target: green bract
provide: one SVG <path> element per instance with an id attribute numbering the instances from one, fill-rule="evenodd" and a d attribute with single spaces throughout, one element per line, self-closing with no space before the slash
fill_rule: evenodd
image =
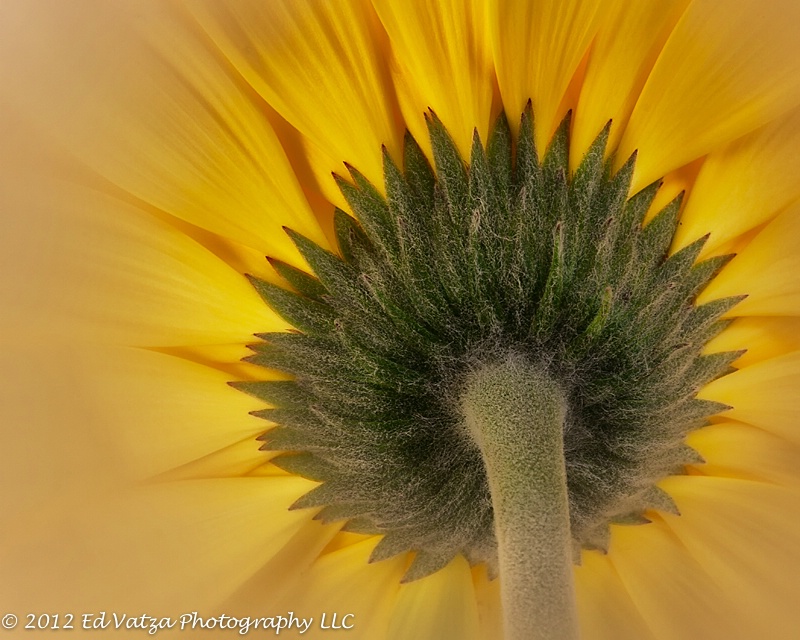
<path id="1" fill-rule="evenodd" d="M 634 157 L 614 176 L 604 158 L 608 127 L 597 138 L 573 176 L 568 171 L 569 117 L 562 123 L 541 163 L 534 146 L 531 108 L 524 113 L 516 142 L 503 115 L 498 119 L 485 150 L 476 133 L 468 166 L 443 126 L 433 113 L 428 118 L 435 172 L 412 137 L 407 134 L 402 171 L 384 151 L 385 197 L 356 170 L 349 167 L 353 183 L 335 177 L 356 218 L 337 210 L 338 256 L 287 229 L 315 276 L 273 260 L 274 266 L 296 293 L 254 278 L 250 280 L 268 304 L 298 331 L 262 334 L 249 361 L 294 375 L 294 381 L 236 383 L 238 387 L 275 406 L 257 414 L 280 425 L 264 433 L 265 448 L 284 452 L 273 461 L 284 469 L 324 483 L 297 501 L 296 507 L 322 507 L 318 517 L 325 521 L 347 519 L 346 530 L 386 535 L 372 555 L 376 561 L 410 549 L 418 552 L 405 580 L 417 579 L 440 568 L 461 552 L 472 562 L 497 563 L 492 506 L 481 455 L 464 426 L 460 402 L 470 370 L 518 355 L 547 373 L 563 392 L 567 406 L 563 432 L 572 537 L 577 548 L 606 548 L 609 522 L 645 522 L 645 508 L 674 510 L 673 501 L 654 484 L 699 458 L 684 442 L 685 434 L 725 407 L 694 398 L 699 388 L 726 372 L 737 353 L 701 355 L 702 346 L 724 326 L 718 318 L 740 299 L 730 298 L 695 307 L 695 296 L 726 262 L 726 256 L 695 264 L 705 238 L 668 257 L 680 205 L 679 197 L 643 227 L 643 219 L 660 185 L 654 184 L 628 199 Z"/>

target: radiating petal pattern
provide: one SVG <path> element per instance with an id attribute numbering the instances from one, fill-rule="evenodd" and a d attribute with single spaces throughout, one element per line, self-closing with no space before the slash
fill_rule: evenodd
<path id="1" fill-rule="evenodd" d="M 697 178 L 681 218 L 681 224 L 675 236 L 675 247 L 681 247 L 710 232 L 709 240 L 703 251 L 707 253 L 768 221 L 788 205 L 800 198 L 800 187 L 796 178 L 800 170 L 800 108 L 748 135 L 710 153 Z"/>
<path id="2" fill-rule="evenodd" d="M 8 210 L 26 211 L 26 216 L 6 225 L 0 258 L 6 276 L 0 284 L 2 295 L 15 302 L 0 309 L 0 325 L 5 331 L 77 338 L 94 341 L 149 346 L 240 343 L 250 342 L 255 327 L 281 329 L 287 325 L 266 309 L 243 275 L 174 227 L 140 209 L 103 193 L 67 184 L 44 182 L 44 193 L 32 188 L 23 197 L 12 192 L 2 203 Z"/>
<path id="3" fill-rule="evenodd" d="M 2 584 L 3 598 L 8 607 L 28 608 L 31 602 L 47 602 L 50 607 L 67 611 L 151 611 L 154 602 L 166 612 L 203 611 L 210 615 L 225 596 L 234 592 L 299 531 L 310 515 L 286 510 L 289 504 L 310 487 L 308 481 L 295 477 L 279 478 L 228 478 L 167 483 L 101 494 L 68 501 L 61 495 L 61 511 L 52 508 L 18 519 L 3 528 L 0 562 L 4 575 L 20 576 L 14 585 Z"/>
<path id="4" fill-rule="evenodd" d="M 415 138 L 422 143 L 427 143 L 427 132 L 422 115 L 430 108 L 437 114 L 453 136 L 463 157 L 468 158 L 472 142 L 472 133 L 476 128 L 483 141 L 487 140 L 489 128 L 493 94 L 494 76 L 486 26 L 486 4 L 481 0 L 450 0 L 434 3 L 420 1 L 398 3 L 390 0 L 374 0 L 373 4 L 388 34 L 393 52 L 394 80 L 398 90 L 406 92 L 403 116 Z"/>
<path id="5" fill-rule="evenodd" d="M 784 605 L 796 595 L 796 576 L 790 571 L 775 571 L 776 564 L 792 567 L 798 564 L 800 552 L 796 544 L 800 527 L 796 519 L 786 519 L 786 513 L 796 513 L 800 494 L 761 483 L 727 478 L 678 478 L 670 480 L 670 491 L 681 510 L 681 517 L 666 516 L 669 526 L 680 542 L 722 589 L 732 606 L 730 621 L 738 624 L 746 611 L 746 622 L 758 631 L 750 631 L 745 625 L 722 637 L 741 639 L 763 636 L 788 640 L 795 634 L 800 622 L 800 614 L 795 607 Z"/>
<path id="6" fill-rule="evenodd" d="M 528 100 L 532 99 L 537 121 L 536 134 L 537 147 L 542 153 L 563 116 L 558 109 L 573 76 L 597 32 L 601 3 L 594 0 L 544 0 L 533 2 L 522 0 L 501 1 L 493 0 L 489 3 L 489 27 L 499 87 L 505 109 L 512 127 L 516 131 L 519 116 Z M 602 11 L 608 11 L 611 3 L 603 3 Z"/>
<path id="7" fill-rule="evenodd" d="M 785 487 L 797 489 L 800 484 L 796 471 L 800 462 L 800 447 L 786 439 L 772 434 L 762 429 L 741 423 L 724 421 L 717 424 L 711 425 L 690 434 L 687 442 L 704 457 L 705 463 L 697 468 L 700 473 L 714 477 L 728 477 L 766 482 Z"/>
<path id="8" fill-rule="evenodd" d="M 694 0 L 670 36 L 643 89 L 621 142 L 617 162 L 621 163 L 637 148 L 639 152 L 633 191 L 637 191 L 669 171 L 678 167 L 769 122 L 800 103 L 800 76 L 797 72 L 797 61 L 800 57 L 800 42 L 795 36 L 793 27 L 800 19 L 800 6 L 792 0 L 777 0 L 766 5 L 755 0 L 736 0 L 726 3 L 723 11 L 715 0 Z"/>
<path id="9" fill-rule="evenodd" d="M 332 164 L 318 164 L 314 167 L 320 184 L 332 200 L 341 201 L 329 176 L 330 171 L 343 172 L 342 161 L 358 163 L 359 170 L 377 185 L 382 185 L 381 145 L 385 143 L 398 159 L 403 132 L 395 118 L 397 108 L 381 37 L 371 27 L 375 17 L 371 7 L 364 1 L 354 0 L 332 3 L 316 0 L 301 3 L 279 0 L 267 2 L 249 1 L 225 4 L 214 1 L 189 5 L 202 26 L 244 77 L 273 108 L 331 160 Z"/>
<path id="10" fill-rule="evenodd" d="M 318 625 L 321 621 L 321 614 L 326 613 L 327 623 L 330 628 L 333 613 L 338 611 L 340 624 L 344 615 L 352 614 L 346 623 L 354 625 L 353 629 L 328 629 L 318 633 L 332 636 L 351 637 L 365 640 L 386 638 L 388 632 L 387 621 L 396 600 L 400 579 L 406 567 L 405 558 L 396 558 L 371 565 L 366 562 L 376 543 L 374 539 L 346 546 L 321 556 L 308 570 L 303 581 L 284 598 L 276 602 L 276 606 L 295 610 L 296 614 L 314 618 Z"/>
<path id="11" fill-rule="evenodd" d="M 478 611 L 468 563 L 460 557 L 454 560 L 444 569 L 424 579 L 401 586 L 393 612 L 389 621 L 389 640 L 400 640 L 413 637 L 422 640 L 432 640 L 449 636 L 472 640 L 479 640 Z"/>
<path id="12" fill-rule="evenodd" d="M 250 440 L 250 468 L 264 461 L 254 438 L 265 430 L 265 424 L 248 413 L 264 407 L 262 403 L 230 387 L 227 374 L 186 360 L 150 351 L 123 348 L 94 350 L 85 349 L 75 364 L 75 376 L 81 386 L 76 391 L 93 399 L 93 419 L 100 425 L 114 424 L 114 429 L 103 436 L 127 466 L 126 472 L 136 479 L 146 479 L 198 460 L 246 439 Z M 93 371 L 104 371 L 104 376 L 92 376 Z M 131 406 L 137 407 L 135 412 L 130 411 Z"/>
<path id="13" fill-rule="evenodd" d="M 654 636 L 619 577 L 610 559 L 597 552 L 583 553 L 582 564 L 575 570 L 576 592 L 581 620 L 581 634 L 587 640 L 652 640 Z"/>
<path id="14" fill-rule="evenodd" d="M 753 425 L 785 438 L 793 443 L 800 443 L 800 429 L 798 425 L 797 416 L 800 409 L 800 396 L 797 392 L 800 384 L 800 352 L 795 351 L 755 364 L 712 382 L 701 391 L 699 397 L 713 400 L 731 405 L 733 408 L 723 414 L 727 417 Z"/>
<path id="15" fill-rule="evenodd" d="M 706 349 L 708 353 L 746 350 L 746 352 L 736 360 L 735 366 L 744 367 L 793 351 L 800 349 L 800 317 L 786 317 L 782 316 L 764 317 L 755 316 L 737 318 L 727 329 L 707 344 Z"/>
<path id="16" fill-rule="evenodd" d="M 95 171 L 135 197 L 174 216 L 269 255 L 296 262 L 300 256 L 282 232 L 279 220 L 318 240 L 324 240 L 283 151 L 264 114 L 239 81 L 168 3 L 150 2 L 140 5 L 118 5 L 82 0 L 78 7 L 56 2 L 46 3 L 46 11 L 37 12 L 33 6 L 17 18 L 16 30 L 1 39 L 19 64 L 3 66 L 1 79 L 13 105 Z M 21 37 L 30 21 L 46 29 L 47 49 Z M 72 38 L 76 19 L 86 37 Z"/>
<path id="17" fill-rule="evenodd" d="M 661 640 L 672 640 L 680 638 L 727 638 L 739 640 L 755 637 L 756 628 L 748 625 L 748 618 L 736 609 L 724 589 L 715 582 L 703 564 L 702 559 L 688 554 L 686 548 L 664 524 L 660 522 L 640 527 L 617 527 L 612 534 L 611 562 L 638 612 L 647 622 L 654 638 Z M 660 584 L 658 589 L 647 588 L 652 584 Z"/>
<path id="18" fill-rule="evenodd" d="M 800 202 L 785 211 L 760 231 L 723 270 L 698 297 L 698 302 L 702 303 L 719 298 L 747 294 L 747 298 L 736 306 L 735 314 L 741 316 L 800 316 L 800 284 L 796 276 L 800 267 Z"/>
<path id="19" fill-rule="evenodd" d="M 690 0 L 641 0 L 634 3 L 617 3 L 602 10 L 600 25 L 587 66 L 574 119 L 570 152 L 570 166 L 574 171 L 585 152 L 609 120 L 613 122 L 609 138 L 609 150 L 615 149 L 621 137 L 634 106 L 654 64 L 672 30 L 688 4 Z"/>

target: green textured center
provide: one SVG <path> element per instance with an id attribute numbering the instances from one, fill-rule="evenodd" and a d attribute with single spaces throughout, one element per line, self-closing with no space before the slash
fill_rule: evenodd
<path id="1" fill-rule="evenodd" d="M 356 170 L 348 167 L 353 181 L 335 178 L 355 217 L 337 210 L 338 256 L 287 230 L 313 271 L 311 275 L 272 261 L 294 291 L 250 279 L 269 305 L 297 328 L 296 332 L 260 334 L 251 362 L 293 374 L 294 381 L 236 384 L 274 406 L 258 414 L 279 425 L 264 433 L 265 448 L 281 451 L 276 465 L 323 483 L 300 499 L 294 507 L 321 507 L 318 517 L 325 521 L 346 520 L 346 530 L 385 535 L 372 554 L 375 561 L 409 550 L 418 552 L 404 580 L 418 579 L 446 565 L 457 553 L 497 570 L 496 516 L 487 474 L 487 458 L 470 431 L 464 407 L 479 372 L 503 362 L 523 361 L 564 396 L 557 447 L 565 473 L 571 547 L 606 549 L 609 522 L 645 522 L 645 509 L 675 509 L 655 483 L 699 458 L 684 442 L 686 434 L 724 407 L 694 397 L 705 384 L 726 372 L 737 353 L 701 355 L 703 345 L 723 327 L 719 317 L 739 300 L 732 298 L 695 307 L 695 297 L 726 261 L 723 257 L 696 263 L 704 238 L 669 257 L 681 199 L 677 198 L 646 225 L 642 223 L 659 187 L 657 183 L 628 198 L 634 158 L 614 175 L 605 157 L 608 126 L 596 140 L 573 176 L 568 172 L 569 118 L 565 119 L 540 162 L 534 143 L 531 109 L 526 110 L 515 141 L 504 116 L 499 117 L 485 149 L 476 133 L 469 163 L 464 162 L 441 122 L 432 113 L 428 119 L 435 171 L 413 138 L 407 134 L 402 171 L 384 152 L 385 197 Z M 499 449 L 516 448 L 519 432 L 509 428 Z"/>

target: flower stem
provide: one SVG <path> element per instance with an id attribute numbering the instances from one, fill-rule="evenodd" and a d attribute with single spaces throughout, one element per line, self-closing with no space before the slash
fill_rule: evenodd
<path id="1" fill-rule="evenodd" d="M 565 401 L 559 387 L 546 373 L 519 357 L 512 356 L 501 362 L 477 369 L 469 375 L 462 400 L 462 408 L 467 425 L 483 456 L 494 510 L 505 632 L 506 640 L 576 640 L 579 636 L 573 583 L 572 548 L 563 443 Z"/>

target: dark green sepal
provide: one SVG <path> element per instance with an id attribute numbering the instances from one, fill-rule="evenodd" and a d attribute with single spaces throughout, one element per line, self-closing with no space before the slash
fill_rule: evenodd
<path id="1" fill-rule="evenodd" d="M 688 335 L 692 335 L 695 340 L 706 342 L 718 334 L 723 327 L 721 317 L 746 298 L 746 294 L 713 300 L 693 308 L 686 321 L 685 328 Z"/>
<path id="2" fill-rule="evenodd" d="M 272 458 L 271 463 L 285 471 L 316 481 L 322 481 L 334 474 L 331 466 L 318 456 L 305 452 L 298 453 L 285 453 Z M 293 505 L 291 508 L 301 508 Z"/>
<path id="3" fill-rule="evenodd" d="M 349 263 L 358 263 L 358 256 L 371 249 L 371 245 L 366 235 L 356 221 L 349 214 L 336 207 L 334 214 L 334 230 L 343 259 Z"/>
<path id="4" fill-rule="evenodd" d="M 341 531 L 368 535 L 373 534 L 377 531 L 380 531 L 380 528 L 373 519 L 367 516 L 362 515 L 350 519 L 342 526 Z"/>
<path id="5" fill-rule="evenodd" d="M 365 508 L 364 503 L 352 503 L 354 504 L 331 505 L 326 506 L 317 513 L 312 519 L 320 521 L 324 524 L 350 519 L 362 514 Z"/>
<path id="6" fill-rule="evenodd" d="M 452 138 L 438 117 L 432 110 L 425 117 L 432 146 L 437 179 L 437 183 L 441 189 L 451 216 L 455 216 L 459 213 L 466 213 L 468 192 L 467 168 Z"/>
<path id="7" fill-rule="evenodd" d="M 539 161 L 538 152 L 536 148 L 533 130 L 534 122 L 534 117 L 530 100 L 529 100 L 520 120 L 520 126 L 516 153 L 515 174 L 516 182 L 520 191 L 520 195 L 524 202 L 533 203 L 541 189 L 542 179 L 542 171 Z"/>
<path id="8" fill-rule="evenodd" d="M 605 156 L 612 121 L 609 121 L 591 145 L 585 154 L 575 174 L 572 184 L 572 190 L 580 199 L 579 205 L 586 209 L 599 188 L 604 186 L 602 179 L 609 169 Z M 611 210 L 605 206 L 606 211 Z"/>
<path id="9" fill-rule="evenodd" d="M 331 292 L 331 299 L 335 301 L 344 298 L 345 303 L 358 299 L 362 289 L 358 286 L 357 275 L 351 266 L 334 254 L 301 235 L 288 229 L 287 232 L 294 244 L 316 274 L 325 290 Z"/>
<path id="10" fill-rule="evenodd" d="M 388 205 L 379 192 L 360 172 L 347 165 L 348 170 L 356 183 L 355 187 L 339 175 L 333 174 L 337 185 L 350 206 L 359 222 L 375 244 L 382 249 L 387 259 L 395 259 L 397 254 L 397 242 L 395 224 L 390 215 Z"/>
<path id="11" fill-rule="evenodd" d="M 636 247 L 637 267 L 642 270 L 652 269 L 658 263 L 666 259 L 670 244 L 678 224 L 678 218 L 684 194 L 682 191 L 654 217 L 649 223 L 644 226 L 643 230 L 639 235 L 639 240 Z"/>
<path id="12" fill-rule="evenodd" d="M 404 139 L 404 156 L 403 163 L 404 173 L 410 188 L 417 198 L 416 208 L 420 210 L 429 210 L 432 206 L 436 181 L 436 177 L 430 164 L 425 154 L 410 132 L 406 132 Z"/>
<path id="13" fill-rule="evenodd" d="M 412 582 L 432 574 L 444 568 L 452 560 L 454 553 L 445 551 L 436 553 L 424 550 L 420 550 L 416 554 L 411 564 L 402 578 L 400 582 L 404 584 Z"/>
<path id="14" fill-rule="evenodd" d="M 391 558 L 403 553 L 413 550 L 416 544 L 416 540 L 414 535 L 409 535 L 401 530 L 390 532 L 381 539 L 371 553 L 368 561 L 372 563 Z"/>
<path id="15" fill-rule="evenodd" d="M 319 302 L 323 302 L 323 298 L 328 293 L 318 278 L 317 278 L 282 261 L 272 258 L 267 258 L 270 264 L 280 276 L 284 278 L 296 291 L 306 297 Z"/>
<path id="16" fill-rule="evenodd" d="M 502 111 L 495 125 L 490 134 L 486 150 L 487 159 L 496 187 L 499 197 L 506 207 L 510 205 L 514 174 L 513 159 L 513 139 L 508 120 Z"/>
<path id="17" fill-rule="evenodd" d="M 631 526 L 632 525 L 639 525 L 648 524 L 653 521 L 639 512 L 631 512 L 631 513 L 622 515 L 614 516 L 611 521 L 612 524 L 625 525 Z"/>
<path id="18" fill-rule="evenodd" d="M 262 400 L 277 407 L 303 408 L 308 406 L 314 396 L 305 391 L 294 381 L 241 381 L 237 382 L 229 382 L 230 386 Z"/>
<path id="19" fill-rule="evenodd" d="M 330 332 L 336 315 L 329 306 L 303 296 L 292 293 L 278 286 L 248 274 L 248 278 L 256 290 L 269 306 L 285 320 L 301 331 L 311 334 L 325 334 Z"/>
<path id="20" fill-rule="evenodd" d="M 656 510 L 674 515 L 680 515 L 680 510 L 672 497 L 668 493 L 657 486 L 652 486 L 643 493 L 641 499 L 646 508 Z"/>

